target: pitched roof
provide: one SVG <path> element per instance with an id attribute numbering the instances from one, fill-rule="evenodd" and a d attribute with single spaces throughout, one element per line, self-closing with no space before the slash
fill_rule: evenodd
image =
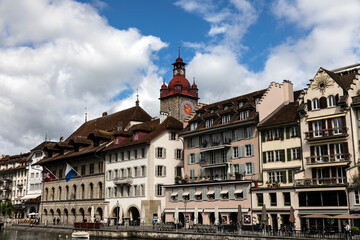
<path id="1" fill-rule="evenodd" d="M 114 142 L 113 142 L 102 151 L 106 151 L 120 148 L 124 147 L 128 147 L 134 145 L 149 143 L 163 132 L 167 130 L 172 130 L 181 131 L 183 128 L 183 124 L 179 121 L 173 117 L 169 116 L 162 123 L 161 124 L 159 119 L 154 120 L 137 125 L 136 125 L 131 128 L 130 128 L 128 132 L 131 132 L 139 130 L 143 128 L 146 128 L 147 130 L 151 129 L 151 131 L 142 138 L 136 141 L 134 140 L 132 135 L 119 144 L 114 144 Z"/>
<path id="2" fill-rule="evenodd" d="M 54 143 L 56 142 L 49 141 L 45 141 L 41 143 L 34 148 L 30 150 L 32 152 L 37 150 L 41 150 L 49 143 Z"/>
<path id="3" fill-rule="evenodd" d="M 277 125 L 289 123 L 293 123 L 297 122 L 298 118 L 298 111 L 297 113 L 298 103 L 296 102 L 291 102 L 285 105 L 282 105 L 272 113 L 269 117 L 265 119 L 259 124 L 259 128 L 264 127 L 274 126 Z"/>
<path id="4" fill-rule="evenodd" d="M 339 72 L 337 73 L 321 68 L 323 70 L 341 87 L 345 90 L 347 90 L 351 88 L 351 85 L 356 75 L 356 71 Z"/>

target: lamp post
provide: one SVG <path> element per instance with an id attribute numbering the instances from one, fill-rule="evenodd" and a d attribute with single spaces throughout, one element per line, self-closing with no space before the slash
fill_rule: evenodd
<path id="1" fill-rule="evenodd" d="M 117 206 L 116 204 L 117 208 L 116 207 L 117 211 L 117 217 L 116 226 L 117 224 L 116 228 L 118 229 L 118 227 L 119 223 L 118 225 L 119 219 L 119 202 L 117 199 Z"/>
<path id="2" fill-rule="evenodd" d="M 186 212 L 187 200 L 186 199 L 182 202 L 184 202 L 185 212 L 185 223 L 184 226 L 186 230 L 186 228 L 187 219 Z"/>

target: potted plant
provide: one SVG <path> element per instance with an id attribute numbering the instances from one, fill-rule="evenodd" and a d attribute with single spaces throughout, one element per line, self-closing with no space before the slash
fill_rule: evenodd
<path id="1" fill-rule="evenodd" d="M 180 176 L 176 176 L 175 179 L 175 183 L 177 183 L 177 184 L 181 182 L 182 178 Z"/>
<path id="2" fill-rule="evenodd" d="M 273 187 L 279 187 L 280 185 L 278 181 L 275 181 L 273 185 L 275 186 Z"/>
<path id="3" fill-rule="evenodd" d="M 241 176 L 241 174 L 237 171 L 235 171 L 235 176 L 236 180 L 240 180 Z"/>

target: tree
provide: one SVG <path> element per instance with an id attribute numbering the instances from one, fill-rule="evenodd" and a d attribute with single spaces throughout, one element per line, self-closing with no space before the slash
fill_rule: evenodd
<path id="1" fill-rule="evenodd" d="M 7 202 L 2 202 L 0 206 L 0 211 L 4 217 L 7 215 L 10 217 L 14 211 L 15 209 L 15 208 L 11 201 L 5 201 Z"/>

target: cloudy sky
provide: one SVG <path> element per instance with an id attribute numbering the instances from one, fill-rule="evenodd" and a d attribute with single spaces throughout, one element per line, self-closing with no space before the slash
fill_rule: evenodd
<path id="1" fill-rule="evenodd" d="M 60 0 L 16 0 L 0 0 L 0 154 L 16 154 L 28 151 L 44 140 L 46 134 L 51 140 L 57 140 L 62 136 L 66 137 L 83 123 L 85 111 L 92 120 L 105 111 L 109 113 L 134 106 L 137 89 L 140 96 L 140 105 L 153 116 L 159 116 L 159 89 L 164 78 L 167 83 L 171 80 L 171 64 L 177 57 L 177 45 L 181 44 L 181 57 L 188 63 L 187 77 L 191 82 L 194 76 L 200 90 L 201 102 L 208 103 L 267 87 L 271 81 L 280 82 L 284 79 L 292 80 L 296 89 L 302 89 L 320 67 L 332 69 L 360 62 L 360 1 L 301 0 L 297 1 L 195 0 L 160 0 L 156 1 L 138 0 L 105 1 L 97 0 L 88 1 Z"/>

